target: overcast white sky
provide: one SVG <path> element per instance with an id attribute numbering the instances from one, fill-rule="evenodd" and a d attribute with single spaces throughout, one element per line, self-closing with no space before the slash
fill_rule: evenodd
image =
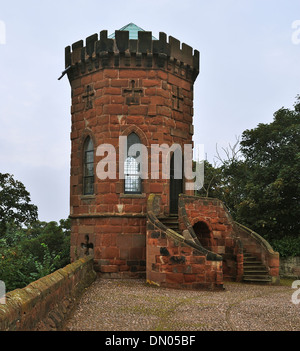
<path id="1" fill-rule="evenodd" d="M 172 36 L 200 51 L 201 55 L 201 72 L 195 85 L 195 132 L 194 141 L 198 144 L 204 144 L 209 162 L 214 160 L 216 143 L 222 148 L 234 143 L 236 136 L 240 136 L 244 130 L 254 128 L 260 123 L 271 123 L 274 112 L 283 107 L 292 108 L 296 95 L 300 93 L 300 46 L 293 38 L 300 38 L 292 24 L 300 18 L 300 0 L 153 0 L 149 1 L 135 0 L 116 0 L 112 1 L 92 0 L 42 0 L 15 0 L 7 1 L 1 0 L 0 5 L 0 173 L 12 173 L 15 178 L 23 182 L 30 194 L 32 202 L 39 207 L 39 219 L 49 221 L 69 217 L 70 115 L 70 86 L 66 76 L 61 81 L 57 80 L 64 68 L 64 47 L 104 29 L 111 33 L 132 21 L 143 29 L 152 31 L 157 38 L 160 31 Z"/>

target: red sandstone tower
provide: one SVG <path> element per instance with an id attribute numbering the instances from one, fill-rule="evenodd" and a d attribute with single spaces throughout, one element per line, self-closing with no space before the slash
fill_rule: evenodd
<path id="1" fill-rule="evenodd" d="M 160 32 L 158 41 L 150 33 L 130 24 L 109 38 L 106 31 L 87 37 L 85 45 L 81 40 L 66 48 L 66 67 L 72 90 L 71 175 L 71 207 L 72 231 L 71 256 L 73 260 L 82 255 L 87 249 L 86 244 L 93 248 L 96 266 L 103 273 L 111 273 L 135 275 L 139 272 L 145 272 L 147 199 L 150 193 L 160 194 L 166 216 L 177 211 L 179 193 L 184 192 L 184 181 L 174 179 L 171 168 L 170 180 L 163 179 L 161 165 L 154 171 L 150 166 L 151 144 L 179 145 L 192 144 L 193 130 L 193 84 L 199 72 L 199 52 L 171 37 L 167 40 L 166 34 Z M 140 143 L 147 148 L 149 157 L 148 180 L 135 176 L 135 170 L 126 169 L 132 166 L 126 159 L 124 165 L 125 179 L 120 179 L 119 136 L 126 136 L 128 145 Z M 116 179 L 100 179 L 97 175 L 97 166 L 106 155 L 97 156 L 97 148 L 102 144 L 110 144 L 116 149 Z M 155 171 L 158 179 L 152 179 Z"/>
<path id="2" fill-rule="evenodd" d="M 103 277 L 119 278 L 126 277 L 147 277 L 147 281 L 164 287 L 191 289 L 222 289 L 224 280 L 243 281 L 265 283 L 277 283 L 279 274 L 279 256 L 259 235 L 235 222 L 220 200 L 196 197 L 188 186 L 192 180 L 181 170 L 192 157 L 184 152 L 185 147 L 193 145 L 193 85 L 199 73 L 199 52 L 171 37 L 167 40 L 166 34 L 160 32 L 158 40 L 147 32 L 131 23 L 109 37 L 106 31 L 87 37 L 85 45 L 82 40 L 65 49 L 66 69 L 72 90 L 72 104 L 70 217 L 72 221 L 71 238 L 71 259 L 75 260 L 85 254 L 94 254 L 95 270 Z M 156 146 L 161 147 L 160 153 L 151 153 Z M 252 272 L 253 261 L 260 270 Z M 164 149 L 170 157 L 164 158 Z M 178 149 L 181 162 L 178 163 Z"/>

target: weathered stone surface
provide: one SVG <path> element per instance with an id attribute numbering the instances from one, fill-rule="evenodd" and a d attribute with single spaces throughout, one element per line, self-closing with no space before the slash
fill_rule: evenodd
<path id="1" fill-rule="evenodd" d="M 32 283 L 24 289 L 20 289 L 7 293 L 7 305 L 0 305 L 0 331 L 9 331 L 13 330 L 17 331 L 52 330 L 57 330 L 61 328 L 70 311 L 74 303 L 84 290 L 87 287 L 96 279 L 96 275 L 93 269 L 93 257 L 89 256 L 81 259 L 68 266 L 53 273 L 52 274 Z"/>
<path id="2" fill-rule="evenodd" d="M 87 38 L 85 48 L 83 41 L 78 41 L 70 48 L 66 49 L 66 60 L 71 60 L 68 76 L 72 88 L 71 175 L 70 216 L 72 221 L 71 238 L 71 257 L 73 261 L 85 255 L 87 250 L 95 256 L 95 270 L 106 277 L 110 274 L 102 267 L 116 265 L 125 269 L 130 260 L 146 261 L 146 231 L 147 199 L 151 193 L 162 195 L 161 200 L 154 204 L 154 215 L 170 212 L 170 190 L 169 181 L 162 178 L 157 169 L 158 179 L 152 179 L 151 167 L 142 183 L 142 194 L 124 194 L 124 179 L 120 179 L 120 166 L 116 167 L 116 179 L 99 179 L 96 172 L 97 162 L 101 159 L 94 154 L 94 194 L 83 196 L 84 170 L 83 164 L 85 139 L 92 138 L 95 154 L 99 145 L 106 144 L 114 146 L 117 152 L 115 162 L 120 161 L 119 148 L 119 137 L 136 133 L 151 155 L 151 144 L 166 144 L 170 146 L 178 142 L 183 148 L 184 144 L 192 144 L 191 130 L 193 98 L 191 90 L 200 67 L 192 67 L 194 51 L 186 45 L 182 45 L 174 38 L 167 42 L 167 36 L 161 32 L 157 41 L 153 40 L 151 32 L 139 32 L 138 40 L 130 40 L 127 31 L 116 31 L 114 39 L 109 39 L 106 31 L 101 31 L 99 40 L 97 34 Z M 158 245 L 162 246 L 166 244 L 166 237 L 164 231 L 160 237 L 154 231 L 152 239 L 159 239 Z M 92 249 L 88 249 L 85 238 L 86 234 Z M 134 217 L 139 217 L 134 222 L 130 219 Z M 107 260 L 106 265 L 99 260 Z M 186 60 L 181 66 L 180 60 Z"/>
<path id="3" fill-rule="evenodd" d="M 222 290 L 223 284 L 222 261 L 215 254 L 211 261 L 207 260 L 207 253 L 204 249 L 201 257 L 200 249 L 198 244 L 194 243 L 195 248 L 189 244 L 192 240 L 187 241 L 183 236 L 176 232 L 165 227 L 153 213 L 153 209 L 156 197 L 151 195 L 148 200 L 147 245 L 147 279 L 151 284 L 155 284 L 164 287 L 179 289 L 205 289 Z M 165 241 L 164 246 L 159 246 L 162 235 Z"/>

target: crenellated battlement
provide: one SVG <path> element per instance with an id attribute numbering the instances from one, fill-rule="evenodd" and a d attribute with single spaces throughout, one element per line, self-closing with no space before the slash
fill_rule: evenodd
<path id="1" fill-rule="evenodd" d="M 199 73 L 199 67 L 200 55 L 198 50 L 193 50 L 193 48 L 171 36 L 167 42 L 167 35 L 160 31 L 158 40 L 153 39 L 151 31 L 138 31 L 138 39 L 129 39 L 129 31 L 116 30 L 114 39 L 108 37 L 108 31 L 102 30 L 99 38 L 97 33 L 86 38 L 85 43 L 81 40 L 65 48 L 65 66 L 68 71 L 69 80 L 75 76 L 103 68 L 115 67 L 124 68 L 136 67 L 151 68 L 157 68 L 170 70 L 174 73 L 184 76 L 188 79 L 195 80 Z"/>

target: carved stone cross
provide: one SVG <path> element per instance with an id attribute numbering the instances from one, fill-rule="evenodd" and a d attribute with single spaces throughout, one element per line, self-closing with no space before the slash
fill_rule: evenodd
<path id="1" fill-rule="evenodd" d="M 123 89 L 123 95 L 126 96 L 126 104 L 131 105 L 136 105 L 140 104 L 140 97 L 142 93 L 143 95 L 143 89 L 141 88 L 136 88 L 135 86 L 135 82 L 133 79 L 131 82 L 131 88 L 127 88 Z"/>
<path id="2" fill-rule="evenodd" d="M 92 86 L 91 85 L 87 85 L 85 95 L 82 96 L 82 97 L 85 101 L 86 104 L 85 107 L 86 110 L 94 108 L 93 107 L 93 98 L 95 94 Z"/>
<path id="3" fill-rule="evenodd" d="M 182 103 L 184 100 L 182 93 L 182 89 L 178 87 L 173 87 L 173 91 L 172 95 L 173 99 L 173 109 L 182 111 Z"/>
<path id="4" fill-rule="evenodd" d="M 87 234 L 85 237 L 85 242 L 81 244 L 81 248 L 85 250 L 84 253 L 84 254 L 88 256 L 89 254 L 89 250 L 94 248 L 93 244 L 91 243 L 89 243 L 89 237 Z"/>

